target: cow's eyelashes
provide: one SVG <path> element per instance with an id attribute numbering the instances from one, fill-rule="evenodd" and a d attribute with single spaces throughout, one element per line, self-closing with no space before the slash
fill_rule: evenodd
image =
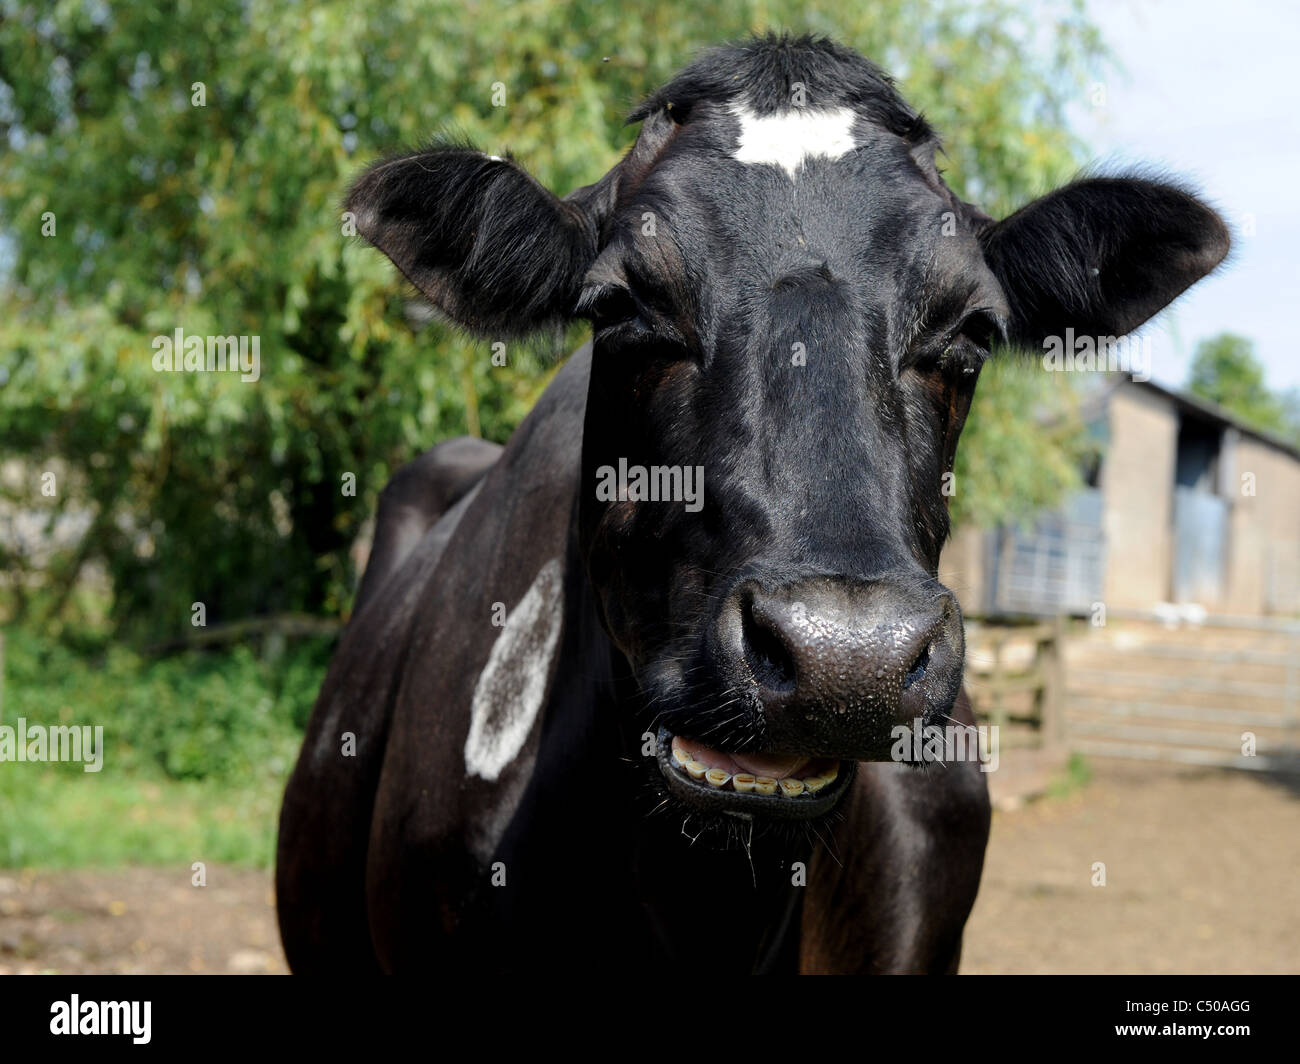
<path id="1" fill-rule="evenodd" d="M 641 314 L 641 308 L 629 290 L 620 285 L 603 285 L 585 291 L 578 300 L 577 312 L 591 321 L 591 325 L 597 332 L 623 325 L 648 327 Z"/>
<path id="2" fill-rule="evenodd" d="M 584 291 L 577 304 L 577 313 L 592 322 L 594 333 L 608 339 L 616 339 L 632 344 L 655 344 L 658 348 L 683 346 L 680 334 L 664 316 L 651 310 L 629 289 L 620 285 L 604 285 Z"/>

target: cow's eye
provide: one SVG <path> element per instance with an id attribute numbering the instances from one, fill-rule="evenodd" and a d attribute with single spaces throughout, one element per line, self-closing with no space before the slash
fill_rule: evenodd
<path id="1" fill-rule="evenodd" d="M 579 301 L 577 310 L 580 315 L 589 319 L 597 332 L 624 326 L 639 328 L 646 327 L 636 300 L 628 289 L 620 285 L 603 285 L 585 291 Z"/>
<path id="2" fill-rule="evenodd" d="M 993 346 L 1005 339 L 1005 330 L 999 318 L 986 311 L 975 311 L 963 318 L 960 324 L 935 340 L 913 362 L 914 369 L 925 377 L 949 382 L 958 386 L 973 385 L 984 362 L 988 357 Z"/>
<path id="3" fill-rule="evenodd" d="M 990 311 L 978 310 L 966 316 L 958 332 L 958 338 L 967 341 L 986 354 L 999 342 L 1004 342 L 1006 338 L 1006 330 L 1001 320 Z"/>
<path id="4" fill-rule="evenodd" d="M 971 339 L 959 333 L 954 333 L 915 359 L 911 365 L 912 371 L 928 382 L 938 385 L 973 383 L 988 353 Z"/>

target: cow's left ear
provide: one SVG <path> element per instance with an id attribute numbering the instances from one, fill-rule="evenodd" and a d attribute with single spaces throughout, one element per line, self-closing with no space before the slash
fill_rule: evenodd
<path id="1" fill-rule="evenodd" d="M 1136 178 L 1091 178 L 1074 183 L 1045 196 L 982 231 L 980 238 L 986 260 L 1007 294 L 1011 312 L 1011 341 L 1023 346 L 1039 347 L 1045 338 L 1072 328 L 1078 335 L 1121 336 L 1138 327 L 1222 262 L 1230 247 L 1229 230 L 1219 215 L 1191 194 L 1167 184 Z"/>
<path id="2" fill-rule="evenodd" d="M 518 336 L 564 321 L 571 315 L 583 275 L 596 255 L 601 212 L 608 198 L 607 181 L 580 190 L 562 201 L 511 159 L 491 156 L 467 146 L 436 146 L 417 153 L 385 160 L 371 167 L 353 184 L 345 208 L 354 214 L 358 232 L 390 258 L 403 274 L 446 315 L 466 329 L 485 335 Z"/>

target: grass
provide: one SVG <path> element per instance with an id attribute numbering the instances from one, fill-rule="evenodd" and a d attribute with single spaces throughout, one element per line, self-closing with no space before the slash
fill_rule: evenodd
<path id="1" fill-rule="evenodd" d="M 1092 780 L 1092 769 L 1083 754 L 1072 752 L 1063 771 L 1050 781 L 1046 790 L 1048 796 L 1054 798 L 1065 798 L 1080 791 Z"/>
<path id="2" fill-rule="evenodd" d="M 65 774 L 38 770 L 0 773 L 0 866 L 17 867 L 65 868 L 82 866 L 163 865 L 198 861 L 269 867 L 274 853 L 276 816 L 283 783 L 277 780 L 255 790 L 188 781 L 116 779 L 87 774 L 81 781 L 71 780 Z"/>
<path id="3" fill-rule="evenodd" d="M 207 861 L 265 868 L 272 862 L 279 800 L 329 656 L 326 640 L 299 643 L 274 662 L 263 661 L 246 646 L 219 652 L 191 652 L 155 661 L 99 638 L 68 638 L 55 642 L 11 626 L 6 631 L 3 723 L 87 725 L 104 728 L 103 770 L 87 774 L 81 765 L 0 762 L 0 866 L 56 868 Z"/>

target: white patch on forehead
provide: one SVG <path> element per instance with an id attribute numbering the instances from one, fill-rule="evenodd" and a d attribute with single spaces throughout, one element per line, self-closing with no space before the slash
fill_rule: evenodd
<path id="1" fill-rule="evenodd" d="M 743 105 L 732 105 L 732 113 L 739 118 L 741 126 L 734 158 L 745 163 L 777 165 L 783 167 L 793 180 L 806 158 L 816 156 L 837 158 L 858 147 L 851 133 L 857 114 L 847 107 L 825 110 L 798 108 L 767 116 L 758 116 Z"/>
<path id="2" fill-rule="evenodd" d="M 545 698 L 549 676 L 562 625 L 562 565 L 558 557 L 547 563 L 509 616 L 493 647 L 475 689 L 471 706 L 471 719 L 464 752 L 466 773 L 494 782 L 521 750 L 528 737 Z"/>

